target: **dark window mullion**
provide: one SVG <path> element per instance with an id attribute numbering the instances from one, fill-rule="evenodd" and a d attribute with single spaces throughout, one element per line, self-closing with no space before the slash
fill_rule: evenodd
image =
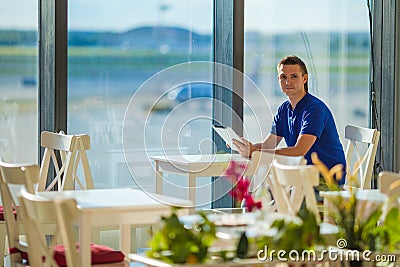
<path id="1" fill-rule="evenodd" d="M 396 157 L 399 153 L 399 143 L 397 138 L 399 134 L 398 116 L 396 112 L 396 105 L 398 105 L 398 93 L 399 87 L 397 78 L 400 67 L 399 62 L 396 62 L 396 56 L 399 57 L 396 48 L 396 41 L 399 37 L 397 33 L 399 29 L 396 23 L 399 18 L 399 3 L 395 0 L 373 0 L 373 27 L 374 71 L 374 87 L 376 94 L 376 113 L 372 109 L 372 119 L 377 118 L 377 122 L 372 121 L 372 126 L 377 126 L 381 133 L 380 144 L 377 154 L 377 160 L 380 164 L 378 171 L 384 170 L 391 171 L 398 171 L 400 166 Z"/>
<path id="2" fill-rule="evenodd" d="M 38 99 L 39 117 L 38 137 L 39 157 L 39 164 L 43 155 L 43 151 L 40 147 L 40 132 L 47 131 L 57 132 L 61 130 L 67 132 L 67 51 L 68 43 L 67 32 L 68 28 L 67 23 L 67 0 L 39 0 L 39 95 Z"/>
<path id="3" fill-rule="evenodd" d="M 230 126 L 239 134 L 243 134 L 243 76 L 240 74 L 243 73 L 244 35 L 244 0 L 219 0 L 214 2 L 214 62 L 223 64 L 232 67 L 233 69 L 215 67 L 214 72 L 214 84 L 222 84 L 228 88 L 215 87 L 214 92 L 213 118 L 214 124 L 219 123 L 225 126 Z M 233 201 L 231 197 L 224 193 L 230 191 L 231 185 L 224 179 L 217 177 L 213 179 L 212 192 L 212 208 L 225 207 L 233 207 Z M 216 151 L 227 150 L 225 142 L 213 131 L 213 139 L 216 145 Z M 231 107 L 228 113 L 226 107 Z"/>

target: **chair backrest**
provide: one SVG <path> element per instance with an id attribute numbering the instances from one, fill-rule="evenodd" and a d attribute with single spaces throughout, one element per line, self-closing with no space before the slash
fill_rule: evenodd
<path id="1" fill-rule="evenodd" d="M 350 125 L 345 126 L 345 138 L 348 139 L 348 142 L 345 154 L 346 158 L 347 170 L 346 185 L 357 187 L 364 189 L 370 189 L 375 158 L 380 135 L 379 131 L 375 129 L 366 128 Z M 357 181 L 349 181 L 348 177 L 353 174 L 357 176 Z M 355 152 L 355 157 L 352 156 Z"/>
<path id="2" fill-rule="evenodd" d="M 27 229 L 29 262 L 32 267 L 40 266 L 64 266 L 64 265 L 77 267 L 81 266 L 79 251 L 77 248 L 77 239 L 76 230 L 74 226 L 78 223 L 86 223 L 79 221 L 79 213 L 76 200 L 63 197 L 55 198 L 50 200 L 45 198 L 39 194 L 34 195 L 22 190 L 20 198 L 21 208 L 24 225 Z M 124 255 L 122 252 L 103 245 L 98 245 L 91 243 L 91 249 L 92 265 L 107 266 L 127 266 L 127 262 L 124 261 Z M 46 233 L 43 224 L 54 222 L 57 226 L 54 236 L 51 240 L 50 244 L 46 243 Z M 55 245 L 58 240 L 62 241 L 62 245 Z"/>
<path id="3" fill-rule="evenodd" d="M 31 267 L 42 266 L 50 266 L 59 267 L 54 257 L 54 253 L 55 243 L 60 236 L 58 229 L 56 230 L 54 235 L 49 244 L 47 242 L 46 235 L 46 231 L 43 225 L 47 223 L 55 223 L 56 225 L 57 220 L 55 202 L 53 201 L 43 199 L 40 195 L 32 194 L 24 190 L 21 190 L 21 196 L 19 197 L 20 207 L 20 213 L 22 216 L 23 225 L 26 231 L 28 246 L 29 263 Z"/>
<path id="4" fill-rule="evenodd" d="M 281 164 L 275 159 L 272 164 L 272 174 L 270 177 L 274 186 L 273 193 L 277 208 L 279 212 L 287 213 L 295 216 L 300 209 L 303 202 L 305 200 L 306 207 L 315 214 L 317 222 L 320 222 L 320 218 L 314 188 L 319 185 L 319 171 L 314 165 L 303 165 L 293 166 Z"/>
<path id="5" fill-rule="evenodd" d="M 271 172 L 272 162 L 275 160 L 283 164 L 296 166 L 299 165 L 306 165 L 306 161 L 304 157 L 300 156 L 285 156 L 267 152 L 256 151 L 252 153 L 252 159 L 251 163 L 254 170 L 254 174 L 251 181 L 251 190 L 253 194 L 261 196 L 262 200 L 262 204 L 264 208 L 270 207 L 268 208 L 275 211 L 282 210 L 278 205 L 284 205 L 283 203 L 275 200 L 280 196 L 275 196 L 275 194 L 281 195 L 279 192 L 275 193 L 281 189 L 277 184 L 273 182 L 273 178 L 271 176 Z M 272 200 L 268 197 L 270 192 L 271 194 Z M 266 192 L 269 190 L 269 193 Z"/>
<path id="6" fill-rule="evenodd" d="M 38 183 L 39 173 L 39 166 L 34 164 L 32 165 L 12 164 L 0 162 L 0 191 L 5 215 L 5 219 L 7 232 L 7 236 L 9 248 L 13 253 L 10 254 L 10 260 L 11 266 L 15 266 L 16 263 L 21 263 L 22 261 L 21 254 L 17 252 L 28 252 L 27 244 L 22 240 L 20 240 L 20 224 L 21 218 L 19 210 L 19 203 L 17 195 L 22 187 L 23 188 L 31 193 L 34 193 Z M 17 216 L 13 215 L 16 210 Z"/>
<path id="7" fill-rule="evenodd" d="M 268 184 L 269 180 L 267 178 L 270 173 L 273 160 L 278 160 L 276 161 L 282 164 L 295 166 L 300 165 L 306 165 L 306 161 L 304 157 L 300 156 L 285 156 L 267 152 L 256 151 L 252 153 L 252 168 L 254 168 L 254 174 L 252 181 L 252 191 L 255 191 L 264 186 Z"/>
<path id="8" fill-rule="evenodd" d="M 90 149 L 90 136 L 85 134 L 79 135 L 67 135 L 61 132 L 59 133 L 54 133 L 45 131 L 41 133 L 41 146 L 45 148 L 40 171 L 40 175 L 38 191 L 48 191 L 53 190 L 57 184 L 58 191 L 67 190 L 73 190 L 77 188 L 82 189 L 93 189 L 94 186 L 88 161 L 86 151 Z M 77 173 L 79 165 L 81 165 L 84 177 L 82 182 Z M 53 170 L 51 169 L 49 174 L 49 165 L 54 165 L 55 177 L 49 180 L 48 177 L 52 177 Z M 56 159 L 59 157 L 61 162 Z"/>

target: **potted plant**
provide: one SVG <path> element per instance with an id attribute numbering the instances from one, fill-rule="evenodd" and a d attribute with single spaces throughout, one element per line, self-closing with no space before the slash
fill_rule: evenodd
<path id="1" fill-rule="evenodd" d="M 204 214 L 200 213 L 200 219 L 188 229 L 179 219 L 175 209 L 169 217 L 162 217 L 158 229 L 154 232 L 153 237 L 150 242 L 150 249 L 146 254 L 150 257 L 170 263 L 195 263 L 204 262 L 207 258 L 208 249 L 216 237 L 216 233 L 215 226 Z"/>
<path id="2" fill-rule="evenodd" d="M 382 205 L 374 206 L 366 202 L 362 202 L 357 199 L 356 191 L 351 185 L 349 188 L 349 197 L 344 197 L 339 194 L 333 198 L 330 198 L 330 204 L 328 214 L 338 226 L 339 230 L 337 237 L 337 242 L 338 250 L 344 253 L 349 253 L 343 250 L 350 250 L 356 251 L 357 259 L 349 261 L 351 266 L 362 266 L 365 254 L 370 254 L 369 259 L 376 254 L 389 254 L 398 251 L 400 246 L 400 229 L 398 225 L 400 221 L 399 211 L 396 205 L 389 209 L 386 208 L 394 206 L 387 202 Z M 341 178 L 340 170 L 342 166 L 336 166 L 329 170 L 318 158 L 316 154 L 312 155 L 313 162 L 317 167 L 324 178 L 328 189 L 337 191 L 342 189 L 338 187 L 334 177 Z M 349 182 L 348 184 L 352 185 L 356 179 L 355 173 L 348 172 Z M 393 201 L 392 197 L 387 201 Z"/>
<path id="3" fill-rule="evenodd" d="M 254 254 L 268 247 L 274 251 L 296 251 L 300 253 L 305 250 L 313 248 L 324 243 L 322 236 L 320 235 L 319 226 L 316 220 L 314 213 L 308 210 L 304 206 L 299 211 L 297 220 L 281 219 L 275 220 L 270 227 L 274 234 L 261 234 L 258 236 L 247 237 L 246 232 L 242 233 L 237 244 L 236 255 L 237 258 L 245 258 L 259 256 Z M 248 165 L 231 161 L 228 166 L 225 172 L 225 176 L 232 182 L 233 186 L 230 192 L 234 199 L 237 206 L 246 207 L 250 212 L 262 208 L 261 201 L 256 201 L 249 191 L 250 182 L 243 176 Z M 276 255 L 266 255 L 262 255 L 268 259 L 276 259 Z M 267 213 L 260 217 L 268 216 Z"/>

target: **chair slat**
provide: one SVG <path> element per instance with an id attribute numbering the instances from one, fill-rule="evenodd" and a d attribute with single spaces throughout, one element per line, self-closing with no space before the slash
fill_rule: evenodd
<path id="1" fill-rule="evenodd" d="M 350 125 L 345 126 L 345 138 L 348 139 L 348 142 L 345 154 L 346 157 L 347 169 L 346 186 L 358 187 L 363 189 L 367 189 L 371 188 L 371 183 L 372 177 L 375 158 L 379 140 L 380 132 L 375 129 L 361 127 Z M 357 181 L 350 181 L 348 180 L 356 174 Z M 363 145 L 366 146 L 365 152 L 361 152 L 361 148 Z"/>
<path id="2" fill-rule="evenodd" d="M 367 143 L 371 143 L 374 141 L 376 129 L 373 129 L 356 126 L 351 125 L 347 125 L 345 128 L 345 138 L 359 142 Z"/>

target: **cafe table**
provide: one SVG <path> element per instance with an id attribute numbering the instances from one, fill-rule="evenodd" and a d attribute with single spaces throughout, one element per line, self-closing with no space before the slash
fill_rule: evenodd
<path id="1" fill-rule="evenodd" d="M 378 189 L 359 189 L 353 188 L 355 195 L 358 200 L 365 201 L 369 201 L 377 203 L 382 203 L 387 199 L 387 195 L 383 193 Z M 348 190 L 341 190 L 339 191 L 321 191 L 320 193 L 322 197 L 328 198 L 340 196 L 344 198 L 349 198 L 352 191 Z"/>
<path id="2" fill-rule="evenodd" d="M 154 156 L 151 157 L 155 163 L 156 177 L 156 193 L 163 194 L 163 173 L 172 173 L 176 174 L 187 175 L 188 179 L 188 199 L 192 201 L 195 205 L 196 199 L 196 179 L 200 177 L 217 177 L 223 175 L 231 160 L 241 163 L 248 164 L 248 168 L 246 170 L 246 175 L 253 175 L 254 170 L 249 159 L 243 157 L 238 154 L 230 154 L 215 154 L 193 155 L 176 155 Z M 192 214 L 195 209 L 191 209 Z"/>
<path id="3" fill-rule="evenodd" d="M 244 231 L 250 237 L 269 235 L 276 235 L 276 231 L 270 228 L 270 227 L 275 220 L 283 220 L 287 222 L 297 223 L 301 223 L 301 219 L 296 216 L 275 212 L 254 212 L 236 213 L 240 209 L 235 209 L 234 213 L 225 213 L 217 210 L 213 213 L 210 209 L 207 216 L 210 221 L 214 222 L 217 227 L 216 239 L 214 243 L 208 250 L 211 254 L 221 250 L 228 252 L 235 253 L 238 241 Z M 270 266 L 281 265 L 298 266 L 309 265 L 310 261 L 292 261 L 288 260 L 283 262 L 279 261 L 262 260 L 257 257 L 258 248 L 250 245 L 249 250 L 250 256 L 243 259 L 235 258 L 224 262 L 216 253 L 212 258 L 210 254 L 209 262 L 203 263 L 179 264 L 169 263 L 158 259 L 152 258 L 145 253 L 133 254 L 128 255 L 129 259 L 133 261 L 142 263 L 146 266 L 163 267 L 173 267 L 194 266 L 198 267 L 215 266 L 235 267 L 238 266 Z M 200 215 L 196 214 L 194 215 L 179 216 L 180 221 L 189 229 L 197 222 L 202 219 Z M 317 263 L 322 265 L 329 261 L 325 258 Z M 260 255 L 266 255 L 261 253 Z"/>
<path id="4" fill-rule="evenodd" d="M 379 189 L 363 189 L 351 188 L 354 190 L 355 196 L 358 202 L 363 205 L 358 205 L 359 207 L 363 206 L 364 207 L 368 207 L 368 211 L 367 210 L 363 210 L 363 214 L 358 214 L 361 216 L 366 216 L 370 210 L 371 211 L 383 204 L 387 200 L 388 196 L 380 191 Z M 339 191 L 321 191 L 320 194 L 324 199 L 324 222 L 330 222 L 331 219 L 327 212 L 331 209 L 332 202 L 334 198 L 341 197 L 344 199 L 349 199 L 351 192 L 350 190 L 343 190 Z"/>
<path id="5" fill-rule="evenodd" d="M 76 200 L 79 213 L 79 231 L 80 253 L 82 266 L 90 266 L 91 260 L 90 246 L 91 236 L 91 228 L 94 226 L 99 226 L 120 225 L 120 248 L 125 255 L 128 255 L 130 251 L 130 229 L 132 225 L 154 224 L 163 216 L 170 214 L 171 210 L 171 206 L 184 207 L 188 207 L 192 206 L 192 201 L 162 195 L 147 193 L 137 189 L 125 188 L 119 189 L 106 189 L 74 190 L 41 192 L 37 193 L 44 198 L 51 200 L 61 198 L 72 198 Z M 188 209 L 180 209 L 180 214 L 188 214 Z"/>

